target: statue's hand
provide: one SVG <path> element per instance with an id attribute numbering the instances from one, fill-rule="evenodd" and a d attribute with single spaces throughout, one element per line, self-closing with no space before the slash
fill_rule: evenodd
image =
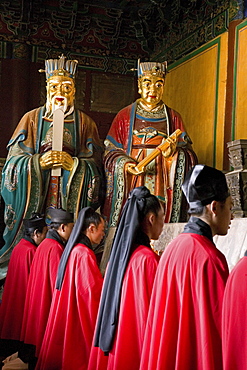
<path id="1" fill-rule="evenodd" d="M 68 153 L 64 151 L 59 151 L 51 150 L 43 154 L 40 158 L 40 164 L 41 168 L 45 170 L 46 169 L 62 168 L 66 170 L 71 170 L 74 162 L 72 157 Z"/>
<path id="2" fill-rule="evenodd" d="M 144 173 L 144 166 L 140 168 L 138 168 L 136 163 L 127 163 L 127 169 L 128 173 L 132 174 L 133 175 L 139 175 L 143 173 Z"/>
<path id="3" fill-rule="evenodd" d="M 173 156 L 174 152 L 175 153 L 177 145 L 177 139 L 175 138 L 169 137 L 165 140 L 168 142 L 169 142 L 169 146 L 166 150 L 162 151 L 162 155 L 166 158 Z"/>

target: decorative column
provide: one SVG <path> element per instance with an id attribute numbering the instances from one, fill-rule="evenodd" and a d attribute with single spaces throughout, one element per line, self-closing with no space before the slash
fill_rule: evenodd
<path id="1" fill-rule="evenodd" d="M 247 140 L 240 139 L 226 143 L 229 151 L 230 164 L 233 168 L 233 171 L 226 173 L 226 177 L 228 185 L 230 189 L 233 200 L 233 211 L 234 217 L 238 217 L 238 218 L 247 216 Z"/>

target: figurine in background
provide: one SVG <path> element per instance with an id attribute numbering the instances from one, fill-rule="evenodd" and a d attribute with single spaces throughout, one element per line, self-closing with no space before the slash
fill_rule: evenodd
<path id="1" fill-rule="evenodd" d="M 102 201 L 103 177 L 101 157 L 103 151 L 95 122 L 84 113 L 74 108 L 75 90 L 75 74 L 78 62 L 74 60 L 67 60 L 63 55 L 58 59 L 50 59 L 45 61 L 45 69 L 47 85 L 47 100 L 46 105 L 26 113 L 19 123 L 8 145 L 9 152 L 2 176 L 2 196 L 5 202 L 5 213 L 4 218 L 6 226 L 4 233 L 5 244 L 0 253 L 0 279 L 6 275 L 8 261 L 13 247 L 18 241 L 18 237 L 23 218 L 27 218 L 33 212 L 46 212 L 49 207 L 62 208 L 74 214 L 75 220 L 80 209 L 86 206 L 90 206 L 97 210 Z M 60 142 L 57 134 L 53 135 L 56 126 L 57 133 L 62 132 Z M 53 175 L 55 169 L 60 169 L 60 175 Z M 60 150 L 53 149 L 60 145 Z"/>
<path id="2" fill-rule="evenodd" d="M 179 222 L 186 218 L 186 207 L 182 207 L 182 194 L 181 185 L 188 170 L 197 163 L 197 158 L 191 147 L 191 142 L 185 130 L 180 114 L 165 105 L 162 99 L 167 69 L 166 63 L 150 62 L 138 63 L 138 91 L 141 96 L 137 101 L 121 110 L 115 117 L 105 141 L 106 149 L 104 162 L 107 181 L 107 193 L 103 212 L 108 218 L 110 227 L 116 227 L 118 222 L 120 213 L 130 191 L 136 187 L 145 185 L 150 191 L 166 204 L 165 222 Z M 170 146 L 164 150 L 159 147 L 167 138 Z M 174 134 L 171 139 L 169 137 L 177 129 L 182 132 L 178 139 Z M 154 149 L 158 153 L 153 160 Z M 141 172 L 138 167 L 143 164 Z"/>

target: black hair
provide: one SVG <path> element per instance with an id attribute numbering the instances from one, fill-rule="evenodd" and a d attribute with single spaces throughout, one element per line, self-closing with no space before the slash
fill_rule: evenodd
<path id="1" fill-rule="evenodd" d="M 51 222 L 49 226 L 50 229 L 58 230 L 62 223 L 55 222 Z M 67 225 L 66 222 L 65 225 Z"/>
<path id="2" fill-rule="evenodd" d="M 192 215 L 198 217 L 202 216 L 206 207 L 206 206 L 201 205 L 203 206 L 199 206 L 192 211 L 194 212 L 188 212 L 189 215 Z M 221 207 L 224 207 L 227 198 L 223 200 L 215 200 L 220 203 Z"/>
<path id="3" fill-rule="evenodd" d="M 162 207 L 161 203 L 158 198 L 154 195 L 150 194 L 145 200 L 146 202 L 142 213 L 142 217 L 145 218 L 146 215 L 150 212 L 154 213 L 156 217 L 157 215 L 158 217 L 158 213 Z"/>
<path id="4" fill-rule="evenodd" d="M 24 236 L 31 237 L 34 233 L 36 231 L 40 233 L 42 233 L 45 226 L 40 224 L 41 225 L 31 226 L 25 226 L 24 224 Z M 32 215 L 30 219 L 30 221 L 42 218 L 44 216 L 39 213 L 32 213 Z"/>
<path id="5" fill-rule="evenodd" d="M 193 212 L 188 211 L 188 214 L 191 215 L 198 217 L 202 216 L 204 212 L 206 206 L 200 205 L 202 206 L 197 206 L 194 210 L 193 208 Z"/>
<path id="6" fill-rule="evenodd" d="M 41 233 L 42 233 L 43 229 L 42 227 L 42 231 L 41 229 L 40 231 L 38 227 L 32 228 L 26 228 L 25 226 L 24 231 L 24 236 L 28 237 L 32 237 L 35 231 L 36 230 Z"/>
<path id="7" fill-rule="evenodd" d="M 104 221 L 104 217 L 97 212 L 91 208 L 90 208 L 86 211 L 85 218 L 81 231 L 82 232 L 83 232 L 91 225 L 89 224 L 94 224 L 97 228 L 101 222 Z"/>

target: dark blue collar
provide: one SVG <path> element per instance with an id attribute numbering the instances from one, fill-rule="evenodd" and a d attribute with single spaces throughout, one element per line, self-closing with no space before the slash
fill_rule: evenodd
<path id="1" fill-rule="evenodd" d="M 84 244 L 85 245 L 90 249 L 92 250 L 92 245 L 90 240 L 86 235 L 82 233 L 79 240 L 78 239 L 78 243 Z"/>
<path id="2" fill-rule="evenodd" d="M 191 233 L 201 235 L 207 237 L 210 241 L 214 242 L 213 241 L 212 231 L 209 225 L 199 218 L 195 217 L 196 216 L 191 216 L 187 224 L 185 225 L 183 233 Z"/>
<path id="3" fill-rule="evenodd" d="M 32 244 L 37 247 L 38 246 L 32 238 L 28 236 L 24 236 L 24 239 L 28 241 Z"/>
<path id="4" fill-rule="evenodd" d="M 52 239 L 56 241 L 60 244 L 64 246 L 66 245 L 64 244 L 66 244 L 58 233 L 55 229 L 49 229 L 46 235 L 46 238 Z"/>

